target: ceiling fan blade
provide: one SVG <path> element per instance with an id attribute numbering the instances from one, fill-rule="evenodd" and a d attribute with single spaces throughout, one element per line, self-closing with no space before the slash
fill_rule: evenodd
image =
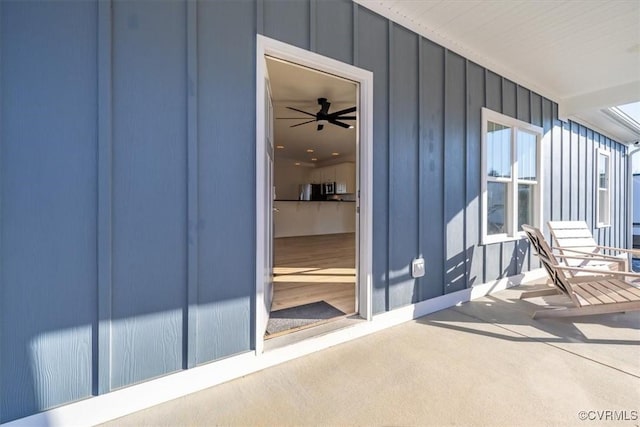
<path id="1" fill-rule="evenodd" d="M 296 108 L 290 107 L 285 107 L 288 109 L 302 113 L 313 117 L 316 117 L 316 115 L 302 110 L 300 110 Z"/>
<path id="2" fill-rule="evenodd" d="M 324 125 L 322 124 L 318 124 L 317 129 L 317 131 L 321 131 L 324 127 Z"/>
<path id="3" fill-rule="evenodd" d="M 315 120 L 311 120 L 301 123 L 290 126 L 290 128 L 291 128 L 299 126 L 313 122 L 317 121 L 314 119 Z"/>
<path id="4" fill-rule="evenodd" d="M 357 107 L 355 106 L 353 107 L 352 107 L 329 114 L 329 116 L 336 118 L 341 115 L 350 113 L 355 112 Z"/>
<path id="5" fill-rule="evenodd" d="M 334 117 L 331 119 L 338 120 L 355 120 L 358 118 L 355 116 L 342 116 L 340 117 Z"/>
<path id="6" fill-rule="evenodd" d="M 340 122 L 336 120 L 329 120 L 329 123 L 340 126 L 344 128 L 351 128 L 352 126 L 348 124 L 341 122 Z"/>

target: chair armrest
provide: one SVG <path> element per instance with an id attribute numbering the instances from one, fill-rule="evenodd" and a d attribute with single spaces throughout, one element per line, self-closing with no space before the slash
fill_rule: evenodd
<path id="1" fill-rule="evenodd" d="M 554 268 L 571 271 L 580 272 L 594 273 L 594 275 L 603 276 L 633 277 L 640 280 L 640 273 L 623 272 L 619 271 L 609 270 L 603 270 L 591 268 L 577 267 L 572 267 L 559 265 L 555 265 Z"/>
<path id="2" fill-rule="evenodd" d="M 587 257 L 594 257 L 600 259 L 600 260 L 607 259 L 611 261 L 620 261 L 621 258 L 613 255 L 609 255 L 598 253 L 589 252 L 572 249 L 554 247 L 553 249 L 559 251 L 563 253 L 565 252 L 569 252 L 583 255 Z M 566 255 L 560 254 L 553 254 L 559 256 L 564 256 Z M 639 254 L 640 256 L 640 251 Z"/>
<path id="3" fill-rule="evenodd" d="M 634 254 L 640 256 L 640 250 L 628 249 L 624 248 L 620 248 L 605 246 L 597 246 L 598 248 L 611 251 L 616 251 L 626 253 Z"/>
<path id="4" fill-rule="evenodd" d="M 624 261 L 620 258 L 612 257 L 586 256 L 570 256 L 559 254 L 553 254 L 557 257 L 555 258 L 570 259 L 582 260 L 595 261 L 600 261 L 609 263 L 613 262 L 617 262 Z"/>

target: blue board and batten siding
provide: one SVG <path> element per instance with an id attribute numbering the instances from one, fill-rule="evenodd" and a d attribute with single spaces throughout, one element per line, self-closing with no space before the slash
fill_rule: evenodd
<path id="1" fill-rule="evenodd" d="M 544 219 L 582 219 L 595 225 L 595 148 L 611 150 L 613 192 L 612 227 L 593 230 L 602 244 L 625 246 L 625 202 L 627 169 L 624 146 L 578 124 L 558 121 L 558 105 L 348 0 L 200 2 L 0 2 L 0 264 L 0 418 L 2 422 L 252 349 L 255 303 L 255 38 L 256 32 L 374 72 L 373 125 L 373 313 L 380 313 L 537 267 L 525 241 L 480 246 L 480 110 L 486 107 L 544 128 Z M 409 262 L 418 255 L 425 256 L 427 276 L 416 280 L 409 277 Z"/>

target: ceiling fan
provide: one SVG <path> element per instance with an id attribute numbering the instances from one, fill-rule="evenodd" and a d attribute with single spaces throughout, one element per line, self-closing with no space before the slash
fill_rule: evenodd
<path id="1" fill-rule="evenodd" d="M 319 111 L 315 114 L 291 107 L 285 107 L 288 109 L 302 113 L 306 115 L 314 117 L 314 119 L 310 120 L 290 126 L 291 127 L 295 127 L 314 122 L 317 122 L 317 131 L 322 130 L 327 123 L 339 126 L 345 128 L 353 128 L 353 126 L 339 120 L 355 120 L 357 116 L 345 116 L 345 115 L 356 111 L 356 106 L 330 113 L 329 112 L 329 108 L 331 104 L 326 98 L 318 98 L 318 103 L 321 107 Z"/>

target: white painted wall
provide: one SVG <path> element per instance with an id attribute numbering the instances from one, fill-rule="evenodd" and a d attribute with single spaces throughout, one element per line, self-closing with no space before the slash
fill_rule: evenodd
<path id="1" fill-rule="evenodd" d="M 274 184 L 276 188 L 276 199 L 291 200 L 298 200 L 299 192 L 299 185 L 304 183 L 309 182 L 309 173 L 312 168 L 304 166 L 305 165 L 296 166 L 294 160 L 284 159 L 276 159 L 274 166 Z"/>

